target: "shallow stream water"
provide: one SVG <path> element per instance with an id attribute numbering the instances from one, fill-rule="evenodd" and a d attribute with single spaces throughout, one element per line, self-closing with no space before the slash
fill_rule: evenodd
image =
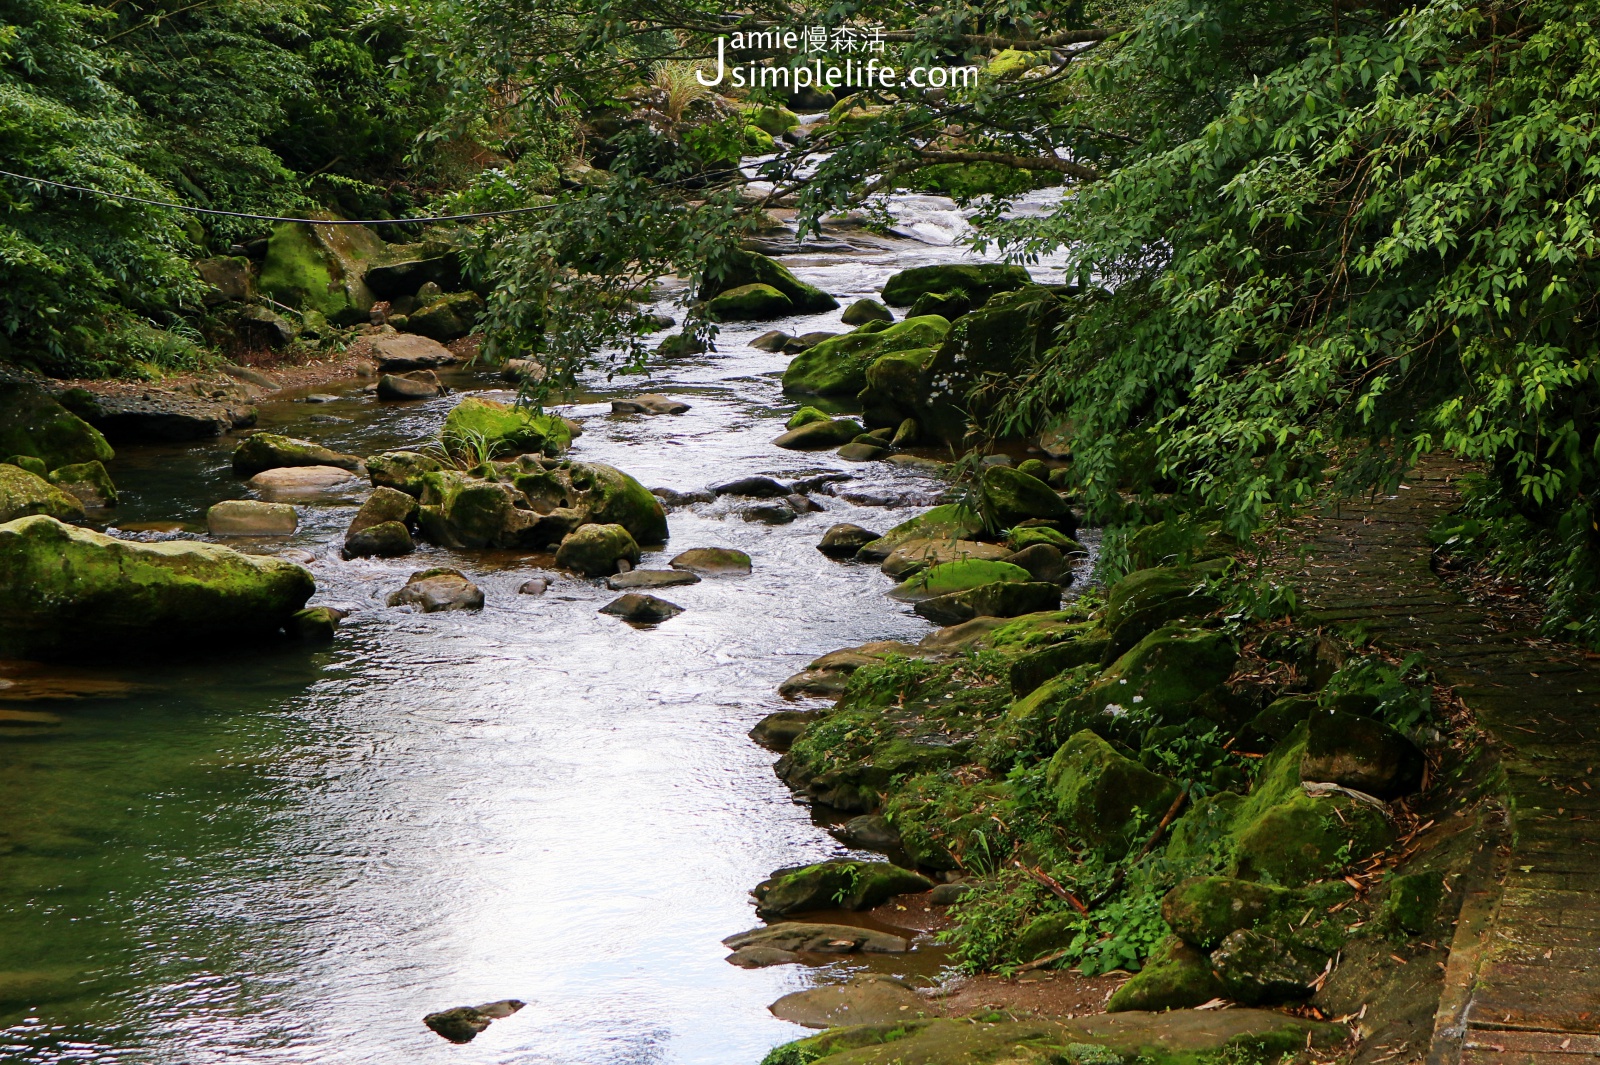
<path id="1" fill-rule="evenodd" d="M 791 966 L 746 972 L 725 964 L 721 938 L 757 924 L 748 890 L 776 867 L 846 853 L 787 792 L 746 730 L 782 703 L 775 685 L 821 653 L 874 639 L 917 639 L 932 627 L 882 595 L 889 583 L 874 567 L 828 562 L 814 547 L 828 525 L 849 520 L 881 531 L 933 502 L 941 485 L 905 469 L 771 447 L 793 407 L 778 386 L 785 359 L 747 346 L 765 328 L 843 330 L 836 313 L 725 329 L 714 353 L 673 363 L 644 378 L 597 379 L 564 413 L 585 424 L 572 457 L 615 464 L 648 485 L 688 490 L 757 472 L 785 478 L 842 470 L 854 478 L 837 490 L 890 507 L 817 494 L 826 510 L 777 528 L 742 521 L 732 498 L 670 512 L 671 543 L 645 556 L 647 567 L 693 546 L 735 546 L 754 557 L 754 573 L 665 591 L 686 613 L 647 630 L 596 613 L 614 595 L 599 582 L 559 576 L 543 598 L 516 593 L 542 560 L 424 548 L 408 559 L 341 561 L 337 549 L 361 494 L 301 506 L 301 529 L 289 542 L 249 547 L 310 552 L 319 602 L 356 606 L 331 648 L 240 647 L 197 662 L 120 666 L 107 675 L 139 687 L 118 697 L 30 704 L 0 727 L 0 1059 L 6 1062 L 315 1065 L 354 1063 L 756 1064 L 769 1047 L 805 1033 L 766 1012 L 774 998 L 832 974 Z M 361 455 L 426 441 L 462 392 L 503 388 L 487 373 L 453 374 L 454 397 L 381 406 L 350 383 L 331 402 L 264 405 L 260 425 Z M 249 494 L 230 471 L 228 440 L 198 446 L 124 448 L 111 471 L 125 495 L 116 522 L 201 521 L 210 502 Z M 949 203 L 922 196 L 901 202 L 907 237 L 869 238 L 784 260 L 847 305 L 903 267 L 963 257 L 949 242 L 960 221 Z M 440 563 L 464 569 L 488 596 L 483 612 L 418 615 L 382 605 L 410 572 Z M 464 1047 L 446 1043 L 419 1023 L 424 1012 L 510 997 L 529 1003 Z M 612 417 L 610 397 L 668 391 L 693 405 L 683 416 Z M 937 969 L 936 953 L 898 963 Z"/>

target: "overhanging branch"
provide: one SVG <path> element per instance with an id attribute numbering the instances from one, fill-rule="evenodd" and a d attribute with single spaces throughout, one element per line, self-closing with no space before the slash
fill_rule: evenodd
<path id="1" fill-rule="evenodd" d="M 1097 181 L 1104 175 L 1093 168 L 1051 156 L 1027 156 L 1001 152 L 979 151 L 947 151 L 923 150 L 918 153 L 919 159 L 928 164 L 985 162 L 1027 170 L 1043 170 L 1056 172 L 1084 181 Z"/>

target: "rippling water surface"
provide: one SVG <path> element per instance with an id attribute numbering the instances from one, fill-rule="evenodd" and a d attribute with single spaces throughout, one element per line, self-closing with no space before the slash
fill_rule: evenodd
<path id="1" fill-rule="evenodd" d="M 674 364 L 651 377 L 592 381 L 593 393 L 565 411 L 585 424 L 573 457 L 612 463 L 653 486 L 689 490 L 754 472 L 788 478 L 840 469 L 903 505 L 865 507 L 818 495 L 827 510 L 776 528 L 742 522 L 731 499 L 671 512 L 671 543 L 645 557 L 647 567 L 691 546 L 735 546 L 754 556 L 754 573 L 665 591 L 686 613 L 655 629 L 637 630 L 595 611 L 614 596 L 598 583 L 560 576 L 544 598 L 516 594 L 540 559 L 423 550 L 406 560 L 342 562 L 336 550 L 359 497 L 302 507 L 302 528 L 287 546 L 312 553 L 319 601 L 357 606 L 330 650 L 248 646 L 198 662 L 118 668 L 114 677 L 146 686 L 127 697 L 51 704 L 59 724 L 0 721 L 0 762 L 0 1060 L 22 1062 L 279 1063 L 705 1063 L 755 1065 L 768 1047 L 804 1033 L 769 1016 L 766 1005 L 816 975 L 793 966 L 747 972 L 725 964 L 720 938 L 756 924 L 747 890 L 777 866 L 845 853 L 790 796 L 745 731 L 781 703 L 774 686 L 820 653 L 878 638 L 917 639 L 931 627 L 883 597 L 887 580 L 873 568 L 827 562 L 813 546 L 827 525 L 846 520 L 883 530 L 932 500 L 938 484 L 896 468 L 772 448 L 790 410 L 777 381 L 787 359 L 747 347 L 762 329 L 842 329 L 836 313 L 725 330 L 716 353 Z M 211 501 L 247 494 L 228 469 L 229 443 L 123 450 L 112 472 L 125 493 L 119 521 L 200 520 Z M 856 249 L 790 257 L 789 265 L 842 300 L 875 295 L 894 269 L 959 257 L 947 244 L 961 225 L 949 202 L 915 196 L 898 204 L 908 239 L 864 238 Z M 262 409 L 262 425 L 362 454 L 426 440 L 456 399 L 381 407 L 349 385 L 330 403 L 278 403 Z M 411 571 L 440 563 L 465 569 L 488 596 L 483 612 L 414 615 L 381 604 Z M 448 1045 L 419 1023 L 425 1011 L 509 997 L 530 1003 L 465 1046 Z M 667 390 L 694 405 L 682 417 L 614 418 L 610 396 Z M 497 389 L 492 377 L 458 374 L 458 391 Z"/>

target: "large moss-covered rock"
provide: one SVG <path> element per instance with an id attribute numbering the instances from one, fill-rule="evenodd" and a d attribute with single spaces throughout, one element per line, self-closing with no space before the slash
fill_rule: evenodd
<path id="1" fill-rule="evenodd" d="M 1129 706 L 1142 706 L 1151 712 L 1193 716 L 1193 704 L 1228 678 L 1238 659 L 1238 652 L 1231 638 L 1223 632 L 1174 625 L 1155 630 L 1111 664 L 1102 675 L 1101 684 L 1114 684 L 1118 697 Z"/>
<path id="2" fill-rule="evenodd" d="M 370 457 L 366 463 L 369 478 L 374 487 L 384 487 L 396 489 L 414 497 L 422 495 L 424 474 L 441 470 L 442 466 L 437 460 L 415 452 L 395 451 Z"/>
<path id="3" fill-rule="evenodd" d="M 772 442 L 775 446 L 789 450 L 821 450 L 848 444 L 863 432 L 863 426 L 851 418 L 826 418 L 819 420 L 808 420 L 782 434 Z"/>
<path id="4" fill-rule="evenodd" d="M 1134 570 L 1158 567 L 1190 564 L 1229 556 L 1240 548 L 1238 540 L 1223 531 L 1221 521 L 1197 522 L 1174 518 L 1142 527 L 1128 538 L 1126 549 Z"/>
<path id="5" fill-rule="evenodd" d="M 922 370 L 933 353 L 933 348 L 913 348 L 884 354 L 872 361 L 865 369 L 865 386 L 858 395 L 867 423 L 877 426 L 897 426 L 907 419 L 915 419 L 920 407 L 919 401 Z"/>
<path id="6" fill-rule="evenodd" d="M 467 291 L 440 295 L 412 312 L 406 317 L 405 330 L 446 344 L 466 336 L 472 331 L 485 308 L 484 300 L 474 292 Z"/>
<path id="7" fill-rule="evenodd" d="M 857 556 L 864 561 L 883 562 L 896 548 L 913 539 L 927 539 L 970 540 L 983 533 L 983 523 L 980 515 L 971 509 L 960 504 L 942 504 L 891 528 L 881 537 L 861 547 Z"/>
<path id="8" fill-rule="evenodd" d="M 1214 974 L 1209 960 L 1205 954 L 1180 938 L 1173 936 L 1162 942 L 1145 962 L 1139 972 L 1116 991 L 1105 1005 L 1108 1013 L 1131 1011 L 1157 1011 L 1193 1008 L 1220 997 L 1223 986 Z"/>
<path id="9" fill-rule="evenodd" d="M 751 284 L 725 291 L 708 302 L 705 309 L 713 321 L 759 321 L 782 317 L 794 312 L 794 304 L 786 295 L 769 285 L 761 284 Z"/>
<path id="10" fill-rule="evenodd" d="M 1029 519 L 1045 519 L 1065 527 L 1065 535 L 1070 536 L 1076 531 L 1076 524 L 1069 506 L 1049 485 L 1035 477 L 1007 466 L 991 466 L 983 472 L 981 490 L 986 504 L 1001 527 L 1008 527 Z"/>
<path id="11" fill-rule="evenodd" d="M 420 242 L 415 244 L 388 246 L 380 260 L 367 267 L 364 277 L 366 284 L 379 299 L 391 299 L 415 294 L 424 284 L 433 283 L 448 293 L 459 290 L 462 280 L 460 259 L 456 250 L 443 242 Z"/>
<path id="12" fill-rule="evenodd" d="M 841 315 L 841 320 L 845 325 L 857 326 L 873 321 L 888 323 L 894 322 L 894 315 L 882 304 L 869 298 L 863 298 L 849 305 Z"/>
<path id="13" fill-rule="evenodd" d="M 365 500 L 347 529 L 347 538 L 374 526 L 389 522 L 396 522 L 408 526 L 415 520 L 418 507 L 417 500 L 409 494 L 390 487 L 378 487 Z"/>
<path id="14" fill-rule="evenodd" d="M 563 472 L 576 506 L 585 511 L 587 522 L 620 525 L 640 544 L 658 544 L 668 539 L 668 521 L 662 502 L 633 477 L 614 467 L 601 463 L 572 463 L 556 472 L 558 481 Z M 518 479 L 517 486 L 531 493 L 532 489 L 526 480 Z"/>
<path id="15" fill-rule="evenodd" d="M 1115 653 L 1122 654 L 1156 629 L 1181 619 L 1201 619 L 1217 610 L 1222 601 L 1207 586 L 1207 581 L 1221 570 L 1205 567 L 1164 567 L 1132 572 L 1108 589 L 1104 617 L 1105 628 L 1112 634 Z"/>
<path id="16" fill-rule="evenodd" d="M 1148 834 L 1178 796 L 1178 786 L 1123 755 L 1095 733 L 1084 729 L 1068 739 L 1050 760 L 1046 778 L 1054 799 L 1059 821 L 1068 832 L 1087 843 L 1119 855 L 1127 850 L 1137 835 Z"/>
<path id="17" fill-rule="evenodd" d="M 891 325 L 871 322 L 849 333 L 823 341 L 796 356 L 784 372 L 783 387 L 787 393 L 832 396 L 854 396 L 867 386 L 867 367 L 882 356 L 894 352 L 931 348 L 941 342 L 951 327 L 946 319 L 931 315 L 918 318 L 909 318 Z"/>
<path id="18" fill-rule="evenodd" d="M 237 475 L 248 477 L 266 470 L 287 467 L 326 466 L 355 471 L 363 468 L 359 457 L 338 453 L 312 442 L 267 432 L 259 432 L 248 437 L 237 446 L 232 457 L 232 466 Z"/>
<path id="19" fill-rule="evenodd" d="M 384 258 L 388 248 L 375 232 L 363 226 L 295 223 L 279 223 L 268 242 L 267 255 L 258 280 L 258 289 L 280 302 L 302 310 L 319 312 L 336 325 L 354 325 L 365 321 L 376 297 L 363 279 L 368 265 Z"/>
<path id="20" fill-rule="evenodd" d="M 1025 581 L 997 581 L 924 599 L 916 603 L 914 610 L 920 616 L 942 626 L 955 625 L 980 617 L 1007 618 L 1058 608 L 1061 601 L 1061 589 L 1057 583 L 1034 581 L 1031 576 Z"/>
<path id="21" fill-rule="evenodd" d="M 911 268 L 891 275 L 883 289 L 883 301 L 891 306 L 908 306 L 925 293 L 947 292 L 956 289 L 965 290 L 978 305 L 996 294 L 1032 285 L 1032 279 L 1027 270 L 1019 266 L 985 263 L 967 264 L 942 264 Z"/>
<path id="22" fill-rule="evenodd" d="M 924 434 L 931 439 L 958 446 L 966 439 L 970 422 L 984 420 L 992 410 L 983 396 L 972 396 L 972 387 L 985 375 L 1015 376 L 1027 371 L 1039 354 L 1053 346 L 1066 304 L 1045 288 L 1036 286 L 993 296 L 988 302 L 957 320 L 931 357 L 924 363 L 918 385 L 918 408 L 915 415 Z"/>
<path id="23" fill-rule="evenodd" d="M 1006 559 L 1011 553 L 1005 546 L 969 540 L 917 538 L 905 542 L 896 547 L 882 563 L 880 569 L 891 578 L 904 579 L 938 565 L 966 559 L 997 561 Z M 856 544 L 850 555 L 876 537 L 870 537 Z"/>
<path id="24" fill-rule="evenodd" d="M 978 558 L 964 558 L 959 560 L 940 563 L 916 573 L 891 590 L 890 597 L 904 601 L 915 602 L 998 582 L 1028 582 L 1032 576 L 1023 568 L 1001 561 Z"/>
<path id="25" fill-rule="evenodd" d="M 74 496 L 86 507 L 109 507 L 118 504 L 119 495 L 109 474 L 102 463 L 96 459 L 86 462 L 62 466 L 51 472 L 48 478 L 51 484 Z"/>
<path id="26" fill-rule="evenodd" d="M 37 458 L 43 461 L 48 471 L 69 464 L 111 460 L 114 450 L 98 430 L 69 410 L 43 389 L 28 383 L 0 383 L 0 455 L 19 455 Z"/>
<path id="27" fill-rule="evenodd" d="M 894 895 L 931 891 L 932 882 L 919 874 L 887 862 L 829 861 L 793 870 L 780 871 L 754 889 L 758 915 L 766 919 L 801 912 L 830 909 L 860 910 L 876 906 Z"/>
<path id="28" fill-rule="evenodd" d="M 1230 877 L 1204 876 L 1190 878 L 1177 885 L 1163 898 L 1162 915 L 1168 925 L 1181 940 L 1202 951 L 1212 951 L 1232 932 L 1253 927 L 1270 916 L 1294 897 L 1285 889 Z"/>
<path id="29" fill-rule="evenodd" d="M 632 564 L 640 561 L 641 551 L 633 538 L 623 526 L 615 524 L 589 524 L 579 528 L 564 538 L 556 554 L 557 566 L 588 576 L 603 576 L 618 572 L 618 561 L 625 560 Z"/>
<path id="30" fill-rule="evenodd" d="M 560 544 L 569 533 L 587 524 L 619 524 L 636 542 L 659 543 L 667 537 L 666 514 L 661 502 L 630 476 L 608 465 L 593 463 L 566 463 L 549 470 L 527 456 L 517 462 L 492 467 L 494 480 L 447 469 L 423 474 L 418 523 L 425 538 L 443 546 L 458 548 L 541 548 Z"/>
<path id="31" fill-rule="evenodd" d="M 735 250 L 724 255 L 722 272 L 716 278 L 708 277 L 700 292 L 701 299 L 713 299 L 726 291 L 754 284 L 767 285 L 789 298 L 796 313 L 820 313 L 838 308 L 838 302 L 820 289 L 799 280 L 788 269 L 769 257 L 745 250 Z"/>
<path id="32" fill-rule="evenodd" d="M 1396 799 L 1414 792 L 1421 786 L 1425 765 L 1423 754 L 1410 740 L 1383 722 L 1358 714 L 1320 709 L 1310 714 L 1306 749 L 1300 768 L 1302 780 L 1331 782 L 1387 800 Z"/>
<path id="33" fill-rule="evenodd" d="M 1295 888 L 1339 870 L 1347 863 L 1361 860 L 1391 843 L 1394 830 L 1382 812 L 1364 803 L 1339 794 L 1307 794 L 1301 786 L 1300 767 L 1306 749 L 1307 725 L 1295 728 L 1266 758 L 1251 794 L 1235 809 L 1229 830 L 1233 875 Z"/>
<path id="34" fill-rule="evenodd" d="M 32 515 L 44 515 L 64 521 L 82 519 L 85 514 L 83 505 L 78 498 L 46 480 L 15 465 L 0 463 L 0 522 L 9 522 L 15 519 Z"/>
<path id="35" fill-rule="evenodd" d="M 441 442 L 450 452 L 489 458 L 526 454 L 560 455 L 570 445 L 571 429 L 564 420 L 553 415 L 538 414 L 528 409 L 467 395 L 450 411 L 441 432 Z"/>
<path id="36" fill-rule="evenodd" d="M 249 642 L 279 632 L 315 591 L 311 574 L 301 566 L 268 557 L 245 555 L 218 545 L 181 541 L 150 544 L 125 542 L 40 515 L 0 524 L 0 655 L 99 658 L 108 654 L 142 649 L 181 650 L 204 644 Z"/>

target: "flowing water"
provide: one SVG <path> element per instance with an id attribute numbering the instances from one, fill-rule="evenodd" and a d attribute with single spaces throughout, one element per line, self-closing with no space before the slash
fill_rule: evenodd
<path id="1" fill-rule="evenodd" d="M 755 472 L 786 478 L 841 470 L 854 476 L 816 513 L 779 528 L 743 522 L 730 498 L 670 512 L 671 544 L 646 556 L 647 567 L 691 546 L 734 546 L 754 556 L 754 573 L 665 591 L 686 613 L 654 629 L 635 629 L 596 611 L 614 596 L 599 583 L 560 576 L 543 598 L 516 592 L 549 559 L 422 550 L 408 559 L 341 561 L 337 549 L 360 495 L 303 506 L 300 533 L 268 549 L 310 553 L 319 602 L 355 605 L 332 648 L 241 647 L 194 662 L 120 667 L 92 679 L 137 685 L 115 697 L 0 704 L 0 1053 L 5 1062 L 324 1065 L 344 1063 L 756 1063 L 768 1047 L 805 1033 L 766 1012 L 771 1000 L 831 974 L 790 966 L 748 972 L 725 964 L 720 939 L 757 923 L 747 891 L 775 867 L 847 853 L 791 798 L 746 730 L 782 704 L 774 686 L 822 652 L 879 638 L 917 639 L 932 627 L 882 595 L 888 582 L 875 568 L 827 561 L 813 546 L 827 525 L 847 520 L 881 530 L 932 502 L 941 486 L 908 470 L 772 448 L 790 410 L 777 380 L 787 359 L 747 346 L 760 330 L 842 329 L 836 313 L 724 330 L 716 353 L 671 364 L 649 378 L 603 379 L 563 412 L 585 424 L 573 457 L 611 463 L 652 485 L 688 490 Z M 198 446 L 124 449 L 112 471 L 125 496 L 117 522 L 200 521 L 210 502 L 247 494 L 228 468 L 230 441 Z M 804 278 L 848 301 L 875 294 L 894 269 L 962 257 L 949 243 L 961 222 L 949 203 L 919 196 L 899 202 L 907 238 L 871 238 L 786 260 Z M 261 425 L 362 455 L 427 439 L 456 399 L 380 406 L 351 384 L 327 402 L 265 405 Z M 411 571 L 443 563 L 464 569 L 487 593 L 483 612 L 416 615 L 382 605 Z M 447 1044 L 419 1023 L 424 1012 L 509 997 L 530 1003 L 465 1046 Z M 610 396 L 669 391 L 694 408 L 680 417 L 611 417 Z M 460 392 L 500 388 L 490 376 L 463 372 L 449 382 Z"/>

